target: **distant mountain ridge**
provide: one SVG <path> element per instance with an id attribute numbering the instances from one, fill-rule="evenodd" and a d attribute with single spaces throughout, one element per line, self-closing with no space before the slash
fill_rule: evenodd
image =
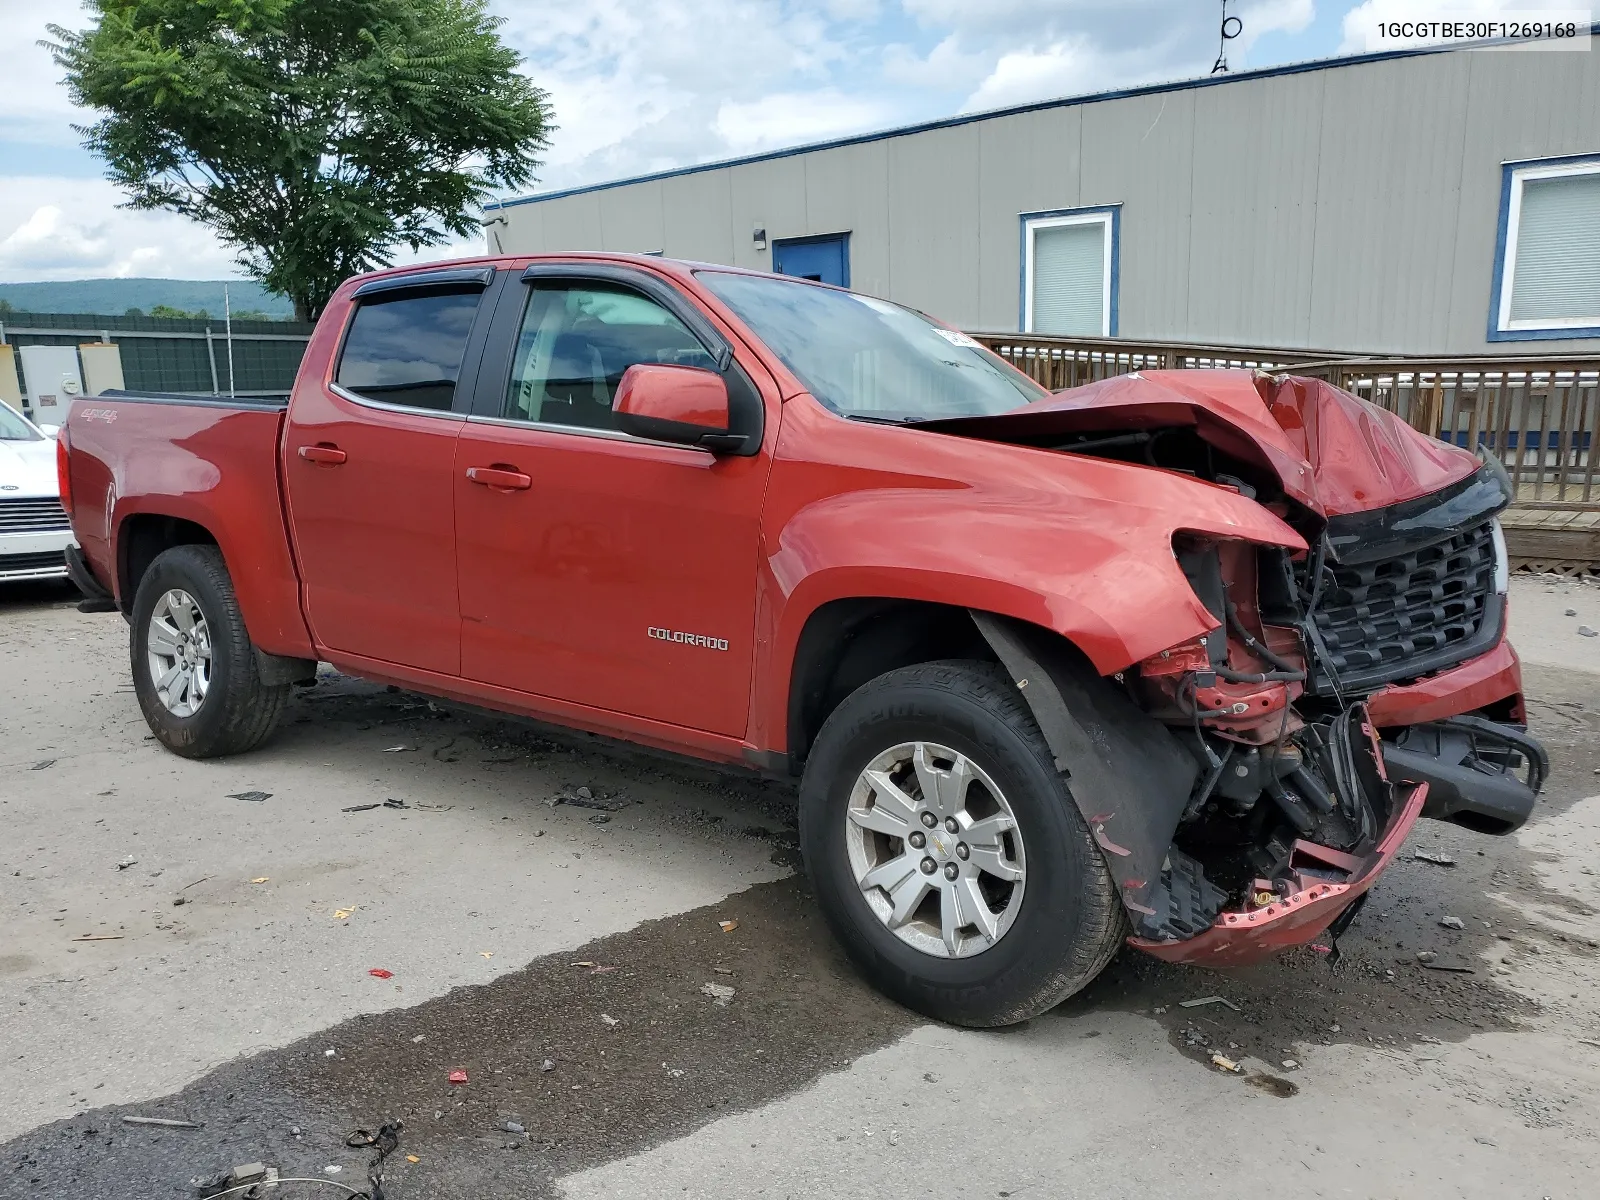
<path id="1" fill-rule="evenodd" d="M 183 280 L 148 278 L 122 278 L 16 283 L 0 283 L 0 298 L 19 310 L 37 313 L 73 313 L 119 315 L 134 307 L 148 314 L 154 306 L 163 305 L 188 312 L 204 310 L 215 320 L 223 317 L 223 281 Z M 243 280 L 227 280 L 230 303 L 234 312 L 257 311 L 278 319 L 292 319 L 293 307 L 287 298 L 268 292 L 255 282 Z"/>

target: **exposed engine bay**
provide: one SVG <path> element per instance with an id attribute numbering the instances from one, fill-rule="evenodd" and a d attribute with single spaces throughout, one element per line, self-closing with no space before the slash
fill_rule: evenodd
<path id="1" fill-rule="evenodd" d="M 1130 667 L 1116 678 L 1141 713 L 1163 725 L 1193 763 L 1182 811 L 1158 818 L 1171 837 L 1155 880 L 1132 868 L 1139 852 L 1122 826 L 1110 860 L 1141 947 L 1163 957 L 1221 965 L 1246 962 L 1348 922 L 1418 815 L 1437 816 L 1489 833 L 1513 830 L 1526 818 L 1548 769 L 1543 749 L 1523 729 L 1520 699 L 1424 725 L 1382 728 L 1370 717 L 1367 701 L 1386 688 L 1406 686 L 1485 654 L 1503 640 L 1508 564 L 1496 517 L 1512 496 L 1500 464 L 1424 437 L 1387 413 L 1319 381 L 1239 372 L 1186 372 L 1104 380 L 1005 417 L 938 423 L 938 428 L 1187 474 L 1254 500 L 1298 532 L 1308 549 L 1298 551 L 1178 531 L 1173 555 L 1216 627 Z M 1201 392 L 1191 380 L 1233 376 Z M 1178 778 L 1171 768 L 1147 797 Z M 1104 850 L 1109 821 L 1093 826 Z"/>

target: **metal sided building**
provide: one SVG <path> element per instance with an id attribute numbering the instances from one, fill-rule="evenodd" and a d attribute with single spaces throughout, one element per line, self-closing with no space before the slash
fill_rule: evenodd
<path id="1" fill-rule="evenodd" d="M 1451 355 L 1600 349 L 1600 54 L 1447 48 L 1351 57 L 1035 104 L 508 201 L 485 214 L 490 252 L 633 251 L 812 276 L 905 303 L 972 330 L 1100 335 L 1353 352 Z"/>

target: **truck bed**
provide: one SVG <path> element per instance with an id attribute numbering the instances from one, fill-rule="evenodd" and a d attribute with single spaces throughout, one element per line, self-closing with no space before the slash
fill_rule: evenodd
<path id="1" fill-rule="evenodd" d="M 216 542 L 239 586 L 239 601 L 253 640 L 264 651 L 288 655 L 310 654 L 310 638 L 301 613 L 280 488 L 278 456 L 286 405 L 283 401 L 118 390 L 81 399 L 73 404 L 64 432 L 71 449 L 71 486 L 75 525 L 83 555 L 95 578 L 110 591 L 126 614 L 134 600 L 126 581 L 139 578 L 152 552 L 142 542 L 166 522 L 188 520 L 205 528 Z"/>

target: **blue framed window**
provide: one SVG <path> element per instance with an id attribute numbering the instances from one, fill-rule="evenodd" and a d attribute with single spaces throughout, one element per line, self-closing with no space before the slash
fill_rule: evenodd
<path id="1" fill-rule="evenodd" d="M 1088 208 L 1066 209 L 1021 214 L 1021 265 L 1019 326 L 1022 332 L 1093 336 L 1116 336 L 1118 332 L 1120 204 Z"/>
<path id="2" fill-rule="evenodd" d="M 1489 341 L 1600 337 L 1600 155 L 1504 164 L 1488 334 Z"/>

